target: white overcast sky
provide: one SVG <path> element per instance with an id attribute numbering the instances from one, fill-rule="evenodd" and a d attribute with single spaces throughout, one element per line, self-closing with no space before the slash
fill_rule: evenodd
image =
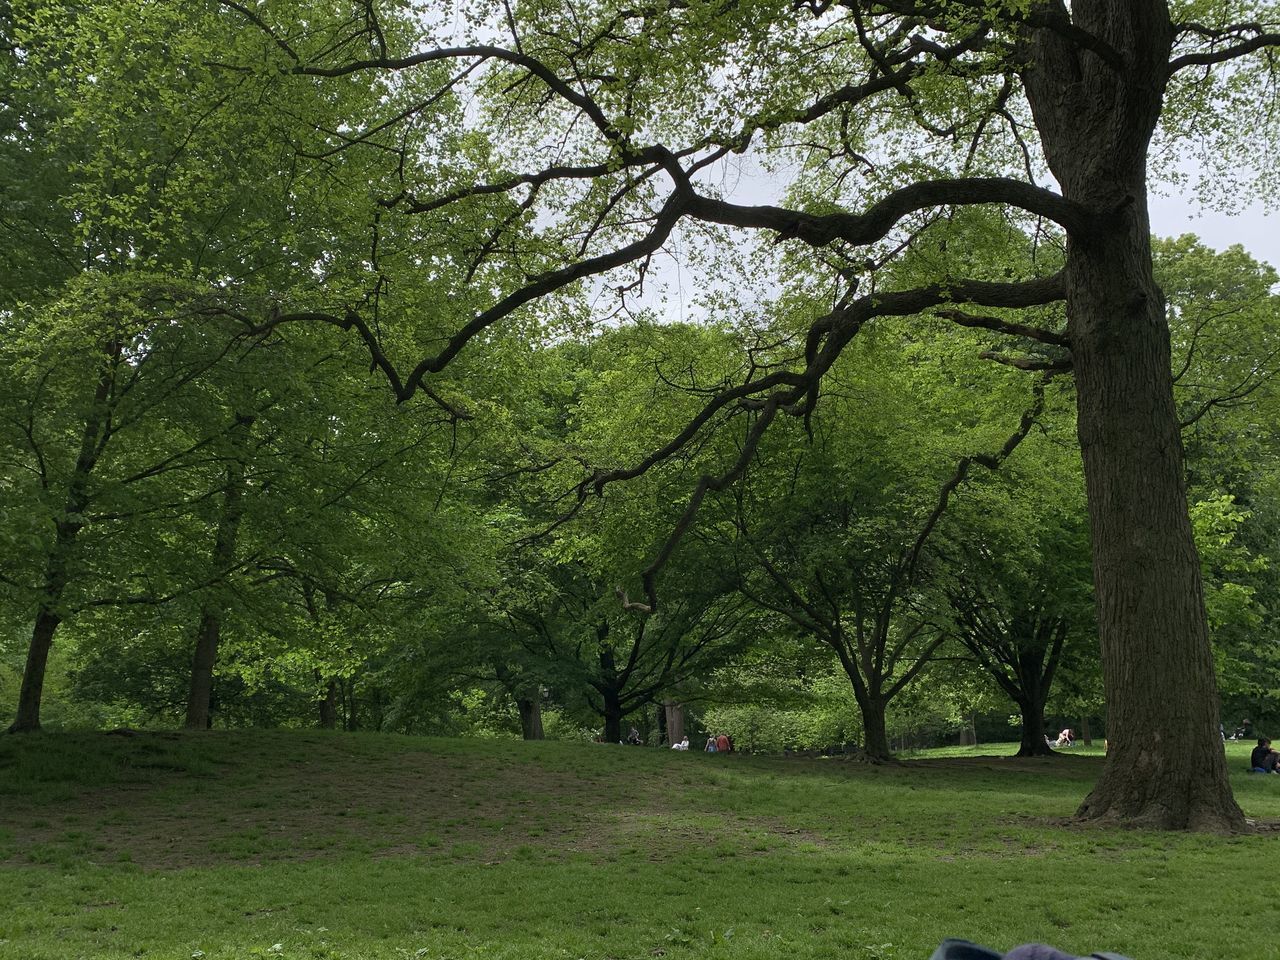
<path id="1" fill-rule="evenodd" d="M 1181 196 L 1169 197 L 1153 196 L 1149 202 L 1153 233 L 1159 236 L 1176 236 L 1187 233 L 1195 234 L 1209 247 L 1221 250 L 1235 244 L 1241 244 L 1256 259 L 1280 268 L 1280 214 L 1265 209 L 1261 202 L 1254 202 L 1236 213 L 1225 213 L 1205 209 L 1192 198 Z"/>

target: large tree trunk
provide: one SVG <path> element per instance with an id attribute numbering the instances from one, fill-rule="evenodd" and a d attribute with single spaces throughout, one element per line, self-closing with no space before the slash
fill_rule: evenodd
<path id="1" fill-rule="evenodd" d="M 666 698 L 663 702 L 663 708 L 665 716 L 668 744 L 673 745 L 681 742 L 685 735 L 685 726 L 684 705 Z"/>
<path id="2" fill-rule="evenodd" d="M 1132 203 L 1129 228 L 1088 249 L 1074 244 L 1069 257 L 1071 332 L 1078 390 L 1078 418 L 1093 535 L 1094 571 L 1111 747 L 1101 779 L 1080 809 L 1081 816 L 1157 828 L 1242 829 L 1244 819 L 1231 794 L 1218 729 L 1218 696 L 1204 608 L 1199 561 L 1187 512 L 1180 433 L 1172 396 L 1169 346 L 1163 299 L 1152 278 L 1144 195 Z"/>
<path id="3" fill-rule="evenodd" d="M 1146 152 L 1162 107 L 1173 32 L 1164 0 L 1076 0 L 1069 13 L 1077 25 L 1116 49 L 1123 62 L 1110 64 L 1092 52 L 1082 52 L 1054 30 L 1034 31 L 1025 81 L 1046 157 L 1066 197 L 1093 212 L 1098 224 L 1069 237 L 1065 273 L 1069 333 L 1077 388 L 1078 424 L 1091 524 L 1094 573 L 1111 746 L 1101 778 L 1079 810 L 1081 817 L 1134 826 L 1168 829 L 1242 829 L 1245 821 L 1231 794 L 1217 728 L 1218 700 L 1197 556 L 1187 512 L 1181 439 L 1172 393 L 1169 338 L 1163 297 L 1153 278 L 1146 185 Z"/>
<path id="4" fill-rule="evenodd" d="M 604 690 L 603 695 L 603 709 L 602 713 L 604 723 L 603 738 L 606 743 L 618 743 L 623 739 L 622 730 L 623 715 L 617 690 Z"/>
<path id="5" fill-rule="evenodd" d="M 216 658 L 224 609 L 221 600 L 211 599 L 202 604 L 200 620 L 197 629 L 184 728 L 191 730 L 204 730 L 211 726 L 210 707 Z M 244 482 L 244 465 L 237 458 L 227 466 L 222 508 L 211 556 L 211 572 L 220 578 L 228 574 L 234 563 L 237 537 L 242 514 L 242 490 Z M 246 427 L 253 421 L 241 419 L 237 425 Z"/>
<path id="6" fill-rule="evenodd" d="M 879 699 L 868 698 L 859 703 L 864 729 L 864 739 L 863 752 L 867 760 L 878 761 L 887 761 L 893 758 L 887 736 L 886 715 L 887 704 Z"/>
<path id="7" fill-rule="evenodd" d="M 1019 645 L 1016 670 L 1020 695 L 1014 698 L 1019 708 L 1022 720 L 1021 741 L 1017 756 L 1045 756 L 1054 754 L 1045 737 L 1044 711 L 1066 632 L 1066 621 L 1059 621 L 1055 627 L 1045 622 L 1039 631 L 1024 636 Z M 1051 640 L 1048 650 L 1043 643 L 1046 629 L 1051 631 Z"/>
<path id="8" fill-rule="evenodd" d="M 1043 697 L 1038 698 L 1027 696 L 1017 702 L 1021 716 L 1022 727 L 1020 747 L 1016 755 L 1020 757 L 1027 756 L 1041 756 L 1052 755 L 1053 751 L 1045 740 L 1044 711 L 1045 701 Z"/>

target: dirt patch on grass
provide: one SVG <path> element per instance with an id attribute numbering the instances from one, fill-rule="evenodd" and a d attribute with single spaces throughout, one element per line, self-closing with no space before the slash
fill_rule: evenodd
<path id="1" fill-rule="evenodd" d="M 358 756 L 324 744 L 301 759 L 259 757 L 257 762 L 209 777 L 171 771 L 148 782 L 105 787 L 56 804 L 25 805 L 19 797 L 5 804 L 9 862 L 57 862 L 69 858 L 107 863 L 129 861 L 147 868 L 174 868 L 222 863 L 252 864 L 278 860 L 301 860 L 343 852 L 366 852 L 371 855 L 457 856 L 461 852 L 492 858 L 520 842 L 562 846 L 591 825 L 606 799 L 598 785 L 529 764 L 487 763 L 482 759 L 415 751 L 380 757 Z"/>
<path id="2" fill-rule="evenodd" d="M 783 848 L 828 845 L 829 838 L 773 818 L 749 818 L 719 811 L 714 797 L 726 771 L 709 765 L 681 767 L 678 782 L 696 789 L 713 787 L 694 804 L 675 798 L 668 763 L 652 755 L 607 753 L 546 763 L 522 758 L 515 748 L 460 750 L 444 741 L 439 751 L 413 744 L 406 749 L 336 736 L 291 740 L 289 735 L 218 734 L 185 738 L 149 733 L 87 741 L 86 748 L 115 750 L 125 782 L 77 789 L 74 781 L 58 783 L 56 796 L 5 795 L 0 820 L 0 864 L 131 864 L 144 869 L 175 869 L 223 864 L 251 865 L 359 854 L 373 858 L 435 857 L 446 862 L 496 863 L 511 858 L 586 857 L 599 862 L 634 855 L 657 861 L 677 858 L 690 848 L 720 850 L 726 855 L 753 855 Z"/>

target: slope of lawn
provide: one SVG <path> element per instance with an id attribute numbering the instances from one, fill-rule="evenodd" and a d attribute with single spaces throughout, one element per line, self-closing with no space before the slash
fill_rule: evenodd
<path id="1" fill-rule="evenodd" d="M 1275 958 L 1275 943 L 1242 933 L 1271 913 L 1280 861 L 1280 778 L 1246 775 L 1247 744 L 1229 745 L 1237 798 L 1263 828 L 1255 835 L 1231 838 L 1110 831 L 1073 825 L 1068 819 L 1096 774 L 1102 758 L 1080 754 L 1025 761 L 983 756 L 928 756 L 878 768 L 831 760 L 765 758 L 579 744 L 466 741 L 307 732 L 240 732 L 197 735 L 63 734 L 0 738 L 0 960 L 91 958 L 500 958 L 814 958 L 924 960 L 944 936 L 961 936 L 1002 947 L 1038 939 L 1081 953 L 1107 948 L 1140 960 Z"/>

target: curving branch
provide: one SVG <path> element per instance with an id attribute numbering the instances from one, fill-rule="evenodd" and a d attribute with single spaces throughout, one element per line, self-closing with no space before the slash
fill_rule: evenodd
<path id="1" fill-rule="evenodd" d="M 1221 28 L 1211 28 L 1198 23 L 1175 24 L 1175 29 L 1182 34 L 1194 34 L 1207 40 L 1211 45 L 1224 41 L 1235 41 L 1227 46 L 1185 54 L 1170 61 L 1168 68 L 1169 77 L 1185 67 L 1215 65 L 1239 58 L 1268 47 L 1280 47 L 1280 31 L 1257 22 L 1232 24 Z"/>
<path id="2" fill-rule="evenodd" d="M 332 66 L 300 64 L 290 69 L 290 73 L 303 76 L 326 77 L 340 77 L 369 70 L 403 71 L 430 63 L 461 59 L 494 60 L 521 67 L 540 80 L 557 96 L 582 111 L 608 140 L 621 144 L 625 143 L 626 137 L 607 117 L 593 98 L 573 87 L 540 60 L 526 54 L 491 45 L 468 45 L 457 47 L 438 48 L 403 57 L 379 57 L 350 61 Z"/>
<path id="3" fill-rule="evenodd" d="M 879 241 L 905 216 L 932 207 L 958 205 L 1003 204 L 1019 208 L 1058 223 L 1071 234 L 1086 235 L 1102 226 L 1098 217 L 1085 207 L 1049 190 L 1010 178 L 962 178 L 916 182 L 893 192 L 860 213 L 813 214 L 768 205 L 744 206 L 698 195 L 690 203 L 689 214 L 696 218 L 729 226 L 773 230 L 782 238 L 796 238 L 814 246 L 823 246 L 838 240 L 859 246 Z"/>
<path id="4" fill-rule="evenodd" d="M 961 326 L 985 329 L 1059 346 L 1069 348 L 1071 344 L 1068 335 L 1006 320 L 998 317 L 969 314 L 963 311 L 951 309 L 935 310 L 935 315 Z"/>
<path id="5" fill-rule="evenodd" d="M 1069 358 L 1054 360 L 1037 359 L 1021 357 L 1014 357 L 992 351 L 985 351 L 979 354 L 980 358 L 988 360 L 1025 371 L 1037 371 L 1051 374 L 1066 372 L 1073 369 L 1073 361 Z"/>
<path id="6" fill-rule="evenodd" d="M 651 564 L 641 574 L 650 613 L 659 608 L 655 579 L 693 523 L 706 493 L 721 490 L 737 481 L 747 469 L 766 430 L 781 410 L 801 417 L 807 413 L 803 403 L 862 326 L 876 316 L 911 316 L 945 303 L 973 303 L 991 307 L 1029 307 L 1059 301 L 1066 297 L 1062 274 L 1018 283 L 999 283 L 966 280 L 862 297 L 851 301 L 814 322 L 807 351 L 805 369 L 798 371 L 779 371 L 757 380 L 729 387 L 710 399 L 674 438 L 631 467 L 596 473 L 578 486 L 575 506 L 555 523 L 557 527 L 578 512 L 591 494 L 601 495 L 608 484 L 639 477 L 687 447 L 713 419 L 725 412 L 758 414 L 735 461 L 724 473 L 702 475 L 682 514 Z M 1013 439 L 998 453 L 967 458 L 993 469 L 1018 445 Z"/>
<path id="7" fill-rule="evenodd" d="M 950 497 L 966 479 L 974 463 L 994 471 L 1007 459 L 1026 437 L 1043 412 L 1045 401 L 1044 380 L 1034 386 L 1034 400 L 1032 406 L 1024 412 L 1017 428 L 1009 437 L 1001 448 L 993 454 L 973 454 L 960 459 L 953 474 L 941 487 L 937 503 L 924 524 L 903 564 L 903 571 L 907 582 L 913 579 L 925 545 L 949 505 Z"/>

